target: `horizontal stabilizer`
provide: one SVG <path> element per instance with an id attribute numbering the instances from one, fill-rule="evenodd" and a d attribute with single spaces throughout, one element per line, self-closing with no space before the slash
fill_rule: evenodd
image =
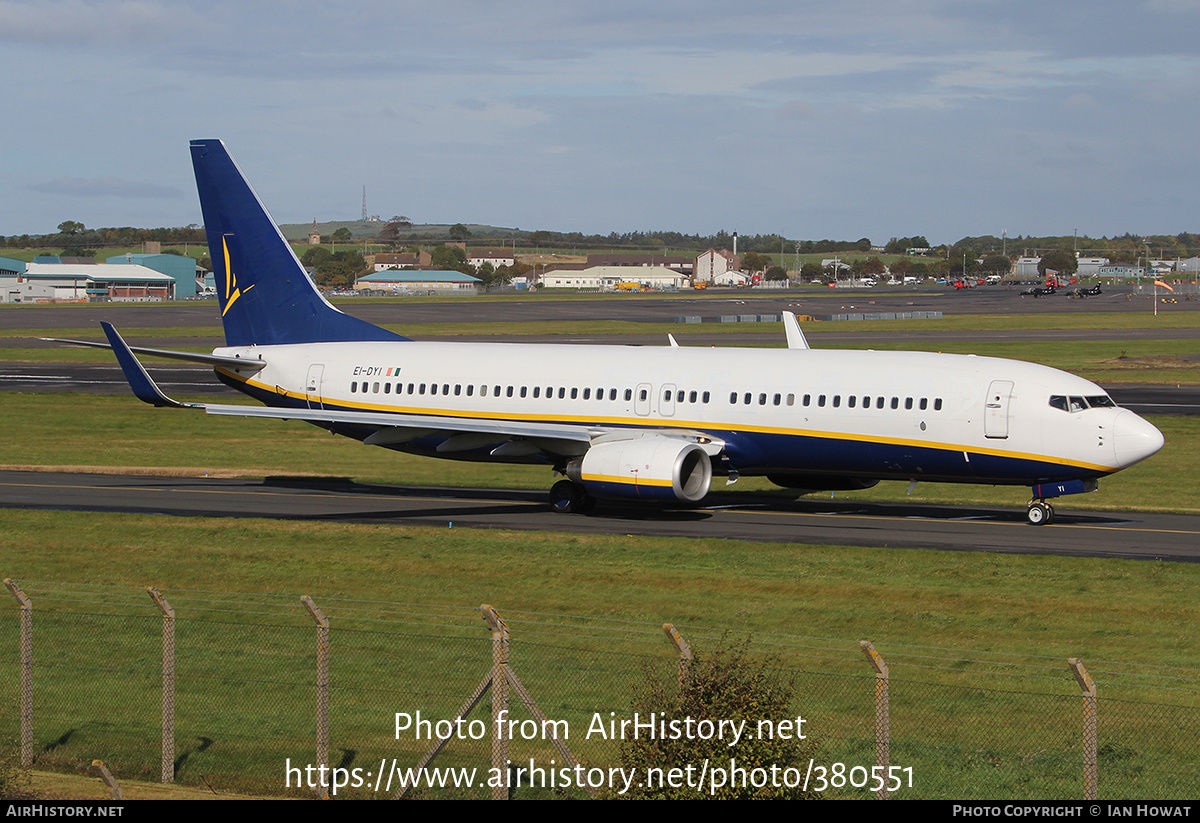
<path id="1" fill-rule="evenodd" d="M 172 359 L 243 370 L 249 369 L 260 370 L 266 365 L 265 361 L 248 358 L 241 358 L 199 353 L 130 346 L 126 345 L 127 349 L 135 354 Z M 107 349 L 114 349 L 111 343 L 55 338 L 38 338 L 44 341 Z"/>

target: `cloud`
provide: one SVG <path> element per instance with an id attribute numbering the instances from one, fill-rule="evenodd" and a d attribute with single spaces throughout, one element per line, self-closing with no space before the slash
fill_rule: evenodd
<path id="1" fill-rule="evenodd" d="M 174 199 L 184 195 L 179 189 L 172 187 L 111 178 L 56 178 L 45 182 L 28 184 L 24 188 L 31 191 L 57 196 L 82 197 L 104 197 L 124 199 Z"/>
<path id="2" fill-rule="evenodd" d="M 148 37 L 176 39 L 181 31 L 187 29 L 190 15 L 186 10 L 173 10 L 169 12 L 157 3 L 140 0 L 122 0 L 88 3 L 77 0 L 53 0 L 35 3 L 0 0 L 0 42 L 73 45 L 83 43 L 139 42 Z"/>

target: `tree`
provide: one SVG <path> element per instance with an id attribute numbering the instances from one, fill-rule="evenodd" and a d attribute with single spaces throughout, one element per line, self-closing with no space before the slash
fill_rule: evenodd
<path id="1" fill-rule="evenodd" d="M 472 234 L 466 226 L 460 223 L 457 223 L 450 227 L 448 233 L 449 237 L 454 240 L 467 240 Z"/>
<path id="2" fill-rule="evenodd" d="M 980 267 L 981 272 L 990 274 L 1007 275 L 1011 270 L 1011 262 L 1008 257 L 1001 255 L 991 255 L 986 257 Z"/>
<path id="3" fill-rule="evenodd" d="M 623 767 L 645 776 L 652 769 L 661 769 L 664 774 L 674 769 L 684 770 L 704 762 L 725 763 L 734 760 L 748 771 L 776 771 L 781 779 L 756 788 L 753 780 L 729 780 L 723 786 L 659 785 L 650 781 L 637 781 L 625 797 L 644 799 L 818 799 L 818 792 L 802 790 L 808 762 L 816 749 L 810 740 L 797 738 L 808 731 L 796 722 L 795 683 L 779 674 L 777 659 L 751 659 L 747 641 L 736 645 L 724 641 L 714 652 L 691 661 L 681 678 L 664 680 L 647 671 L 644 684 L 635 691 L 631 707 L 643 723 L 653 714 L 656 723 L 677 724 L 728 721 L 745 724 L 743 733 L 736 744 L 711 734 L 706 740 L 703 735 L 627 736 L 621 739 L 620 755 Z M 792 721 L 791 734 L 760 734 L 759 720 L 778 730 L 782 721 Z M 798 770 L 797 780 L 787 780 L 785 770 Z"/>
<path id="4" fill-rule="evenodd" d="M 461 267 L 466 265 L 466 255 L 463 249 L 457 246 L 443 244 L 434 248 L 431 253 L 431 264 L 435 269 L 446 270 L 461 270 Z"/>
<path id="5" fill-rule="evenodd" d="M 747 251 L 741 256 L 742 266 L 743 270 L 751 273 L 763 271 L 771 265 L 770 258 L 754 251 Z"/>
<path id="6" fill-rule="evenodd" d="M 783 267 L 775 265 L 777 266 L 772 266 L 765 272 L 765 278 L 769 281 L 783 281 L 788 279 L 787 271 Z"/>
<path id="7" fill-rule="evenodd" d="M 85 228 L 84 224 L 74 221 L 68 220 L 58 224 L 58 229 L 60 233 L 73 235 L 82 232 Z"/>
<path id="8" fill-rule="evenodd" d="M 332 238 L 335 242 L 344 243 L 349 243 L 352 239 L 352 233 L 349 228 L 343 226 L 332 233 Z"/>
<path id="9" fill-rule="evenodd" d="M 819 263 L 813 262 L 807 262 L 801 265 L 800 273 L 802 280 L 811 281 L 815 281 L 821 279 L 824 273 L 822 268 Z"/>
<path id="10" fill-rule="evenodd" d="M 1061 250 L 1057 250 L 1046 253 L 1042 256 L 1038 264 L 1039 275 L 1045 276 L 1048 270 L 1057 271 L 1061 277 L 1075 274 L 1078 269 L 1078 260 L 1072 252 Z"/>

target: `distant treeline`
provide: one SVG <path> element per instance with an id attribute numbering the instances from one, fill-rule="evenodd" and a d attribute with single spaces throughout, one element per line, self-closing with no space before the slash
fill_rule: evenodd
<path id="1" fill-rule="evenodd" d="M 1077 251 L 1083 257 L 1104 257 L 1115 263 L 1132 263 L 1149 255 L 1153 259 L 1178 259 L 1189 258 L 1200 254 L 1200 235 L 1188 232 L 1175 235 L 1140 235 L 1128 233 L 1120 236 L 1096 238 L 1072 235 L 1039 237 L 1025 236 L 1002 238 L 991 235 L 964 238 L 948 250 L 948 256 L 967 254 L 976 257 L 1005 253 L 1011 258 L 1020 255 L 1040 256 L 1046 252 L 1058 250 Z"/>
<path id="2" fill-rule="evenodd" d="M 78 250 L 93 250 L 112 247 L 136 246 L 146 242 L 159 242 L 164 245 L 206 244 L 206 237 L 203 227 L 190 226 L 186 227 L 145 229 L 130 227 L 119 227 L 88 229 L 79 224 L 67 222 L 71 230 L 42 235 L 25 235 L 0 236 L 0 245 L 10 248 L 24 248 Z"/>
<path id="3" fill-rule="evenodd" d="M 1200 234 L 1186 232 L 1173 235 L 1144 235 L 1128 233 L 1119 236 L 1096 238 L 1075 235 L 1034 237 L 1020 235 L 1006 239 L 991 235 L 966 237 L 953 244 L 932 245 L 930 255 L 947 259 L 964 256 L 979 258 L 1005 253 L 1011 259 L 1023 254 L 1036 255 L 1055 250 L 1078 251 L 1082 256 L 1106 257 L 1115 262 L 1133 262 L 1148 255 L 1157 259 L 1187 258 L 1200 254 Z M 668 231 L 611 232 L 607 235 L 548 231 L 494 230 L 478 226 L 473 233 L 458 223 L 448 235 L 476 246 L 512 243 L 546 249 L 626 249 L 632 251 L 729 249 L 733 249 L 733 235 L 723 230 L 709 236 Z M 54 234 L 0 236 L 0 246 L 81 252 L 109 247 L 136 246 L 152 240 L 166 245 L 205 244 L 204 228 L 195 226 L 145 229 L 130 227 L 87 229 L 81 224 L 66 220 Z M 873 245 L 869 238 L 854 240 L 794 240 L 775 234 L 738 235 L 738 251 L 765 254 L 871 253 Z M 419 243 L 440 244 L 447 240 L 447 231 L 426 232 L 400 229 L 395 223 L 384 226 L 377 242 L 405 247 Z M 895 238 L 878 245 L 893 254 L 902 254 L 910 248 L 928 247 L 924 236 Z"/>

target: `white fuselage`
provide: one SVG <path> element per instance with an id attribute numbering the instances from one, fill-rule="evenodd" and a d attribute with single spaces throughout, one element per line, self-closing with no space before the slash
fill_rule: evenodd
<path id="1" fill-rule="evenodd" d="M 702 433 L 725 443 L 730 468 L 744 474 L 811 473 L 865 477 L 1024 483 L 1103 476 L 1145 458 L 1163 445 L 1159 432 L 1128 410 L 1105 406 L 1073 410 L 1051 406 L 1051 397 L 1108 398 L 1094 383 L 1058 370 L 1021 361 L 923 352 L 402 342 L 305 344 L 218 349 L 214 354 L 260 358 L 268 365 L 248 379 L 221 368 L 226 379 L 272 405 L 460 418 L 584 425 L 597 432 L 625 429 Z"/>

